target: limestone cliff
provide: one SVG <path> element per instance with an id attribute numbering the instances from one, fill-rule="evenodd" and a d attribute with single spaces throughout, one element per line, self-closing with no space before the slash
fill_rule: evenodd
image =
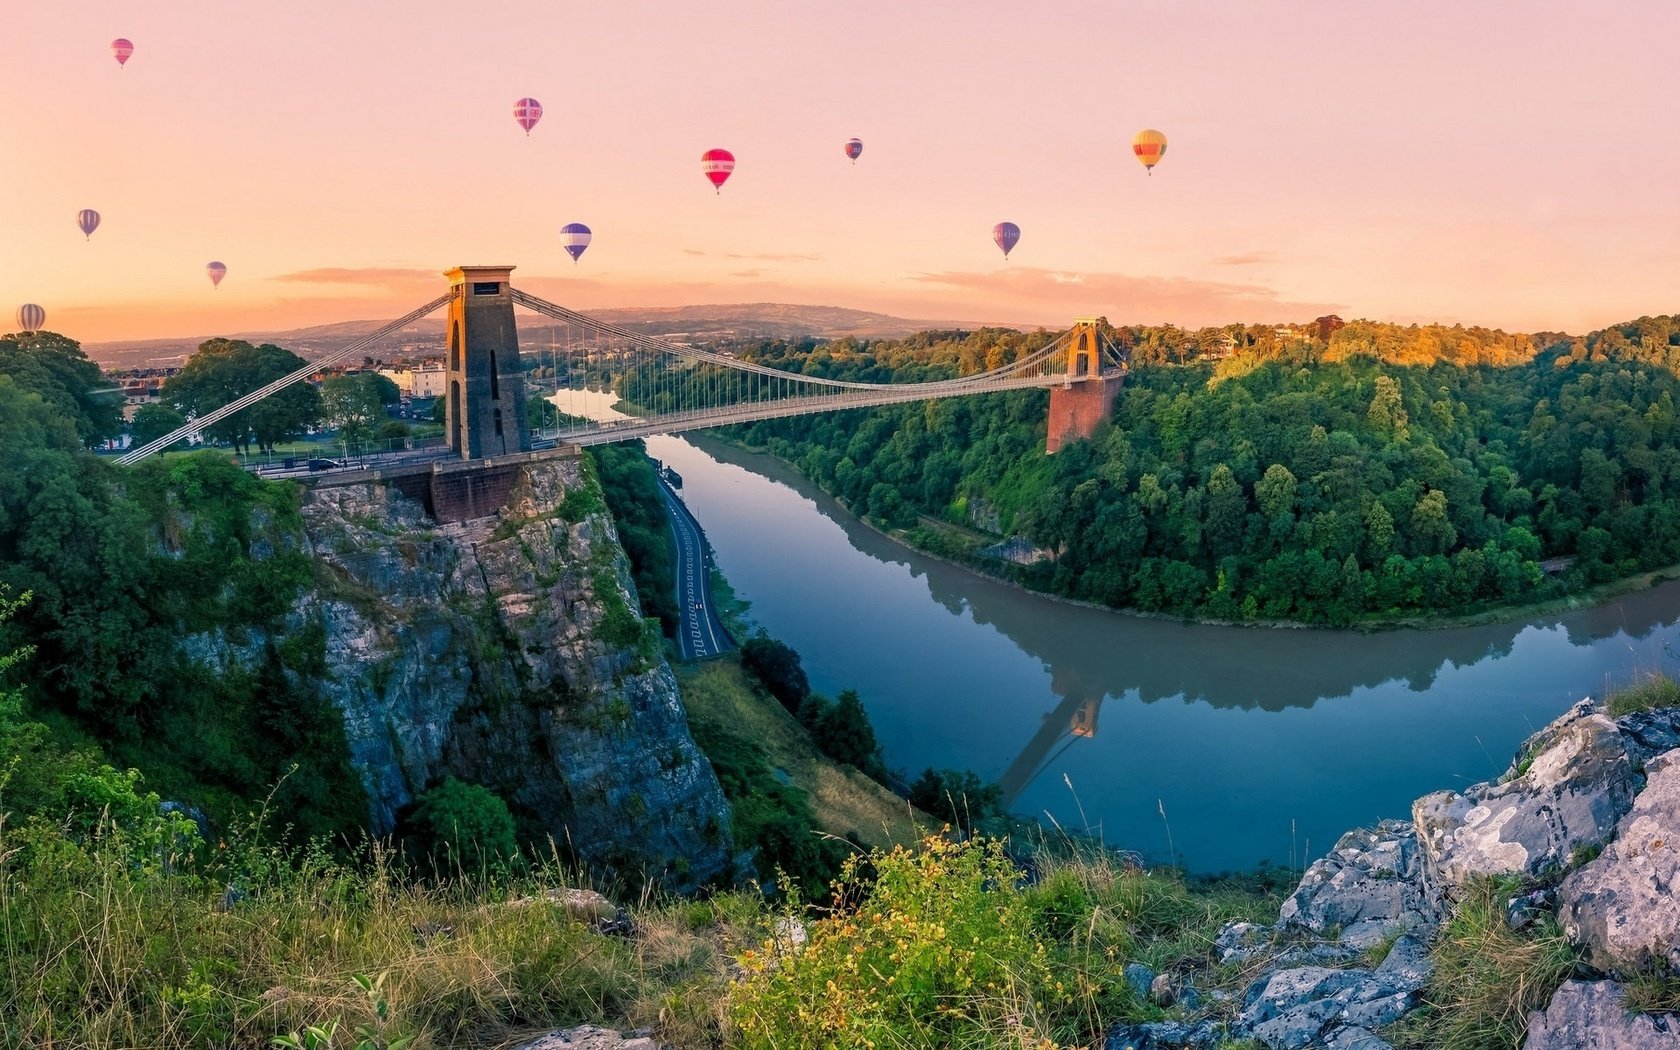
<path id="1" fill-rule="evenodd" d="M 304 495 L 306 542 L 319 565 L 318 586 L 301 598 L 294 616 L 296 630 L 323 643 L 314 685 L 343 713 L 351 760 L 368 793 L 373 831 L 390 832 L 400 811 L 427 787 L 449 776 L 485 785 L 505 798 L 527 832 L 549 836 L 589 864 L 686 888 L 724 872 L 729 864 L 729 811 L 714 774 L 690 737 L 673 676 L 661 652 L 657 627 L 640 619 L 625 560 L 594 480 L 582 460 L 562 458 L 525 467 L 501 516 L 434 526 L 414 501 L 378 482 L 318 488 Z"/>

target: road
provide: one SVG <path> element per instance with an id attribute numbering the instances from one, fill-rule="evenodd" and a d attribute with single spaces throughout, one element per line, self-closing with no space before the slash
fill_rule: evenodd
<path id="1" fill-rule="evenodd" d="M 718 616 L 710 591 L 709 555 L 700 526 L 662 477 L 659 487 L 666 504 L 675 541 L 676 555 L 676 586 L 680 617 L 677 637 L 680 659 L 687 661 L 713 656 L 734 648 L 734 644 Z"/>

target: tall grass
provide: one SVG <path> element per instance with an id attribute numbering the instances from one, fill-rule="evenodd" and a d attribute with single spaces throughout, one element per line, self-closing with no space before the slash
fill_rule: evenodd
<path id="1" fill-rule="evenodd" d="M 515 879 L 465 878 L 428 885 L 414 880 L 386 852 L 374 850 L 364 863 L 344 864 L 319 848 L 291 855 L 277 848 L 252 848 L 212 865 L 135 865 L 133 852 L 114 834 L 89 846 L 47 849 L 13 834 L 0 860 L 0 1045 L 40 1047 L 265 1047 L 276 1034 L 337 1023 L 343 1031 L 372 1023 L 417 1035 L 412 1047 L 495 1045 L 518 1033 L 583 1022 L 662 1026 L 686 1046 L 704 1047 L 721 1039 L 714 992 L 724 980 L 730 946 L 756 938 L 766 922 L 762 906 L 746 895 L 717 906 L 651 901 L 638 913 L 643 935 L 630 939 L 600 935 L 541 892 L 573 881 L 556 862 Z M 383 973 L 384 1020 L 355 977 Z"/>
<path id="2" fill-rule="evenodd" d="M 1532 931 L 1513 930 L 1506 920 L 1505 901 L 1521 888 L 1516 879 L 1480 879 L 1469 882 L 1454 915 L 1443 927 L 1431 952 L 1436 968 L 1425 996 L 1429 1012 L 1407 1026 L 1406 1038 L 1397 1045 L 1443 1050 L 1514 1050 L 1524 1040 L 1528 1012 L 1545 1008 L 1555 991 L 1576 969 L 1576 957 L 1554 916 L 1543 916 Z"/>
<path id="3" fill-rule="evenodd" d="M 1658 672 L 1647 672 L 1633 682 L 1610 693 L 1606 699 L 1606 711 L 1613 718 L 1663 707 L 1680 706 L 1680 682 L 1665 674 Z"/>

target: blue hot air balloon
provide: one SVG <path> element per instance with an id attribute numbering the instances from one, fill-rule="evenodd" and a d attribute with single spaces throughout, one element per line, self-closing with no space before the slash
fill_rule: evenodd
<path id="1" fill-rule="evenodd" d="M 560 231 L 562 246 L 571 255 L 575 264 L 591 242 L 592 233 L 589 227 L 583 224 L 574 222 L 566 225 Z"/>
<path id="2" fill-rule="evenodd" d="M 91 235 L 99 226 L 101 219 L 100 214 L 92 209 L 83 209 L 78 214 L 77 222 L 79 228 L 86 238 L 91 239 Z"/>
<path id="3" fill-rule="evenodd" d="M 1010 252 L 1020 239 L 1020 228 L 1015 224 L 1007 221 L 998 223 L 993 230 L 993 240 L 1003 252 L 1006 260 Z"/>

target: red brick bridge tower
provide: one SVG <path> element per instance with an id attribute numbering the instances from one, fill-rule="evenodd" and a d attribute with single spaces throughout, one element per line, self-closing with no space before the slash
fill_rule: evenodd
<path id="1" fill-rule="evenodd" d="M 1123 384 L 1125 369 L 1121 365 L 1104 369 L 1098 323 L 1093 317 L 1076 319 L 1068 343 L 1067 367 L 1063 384 L 1051 389 L 1046 452 L 1053 454 L 1068 442 L 1090 437 L 1098 423 L 1109 416 Z"/>

